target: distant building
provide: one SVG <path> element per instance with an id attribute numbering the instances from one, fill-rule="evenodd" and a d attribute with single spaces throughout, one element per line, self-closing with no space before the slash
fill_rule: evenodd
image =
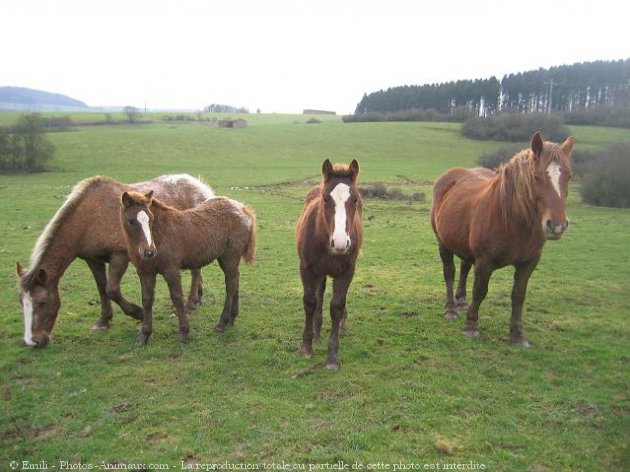
<path id="1" fill-rule="evenodd" d="M 226 118 L 227 119 L 222 119 L 218 121 L 218 126 L 224 128 L 246 128 L 247 126 L 247 121 L 241 118 L 234 119 Z"/>
<path id="2" fill-rule="evenodd" d="M 334 111 L 317 110 L 313 109 L 304 109 L 302 114 L 309 115 L 336 115 L 336 112 Z"/>

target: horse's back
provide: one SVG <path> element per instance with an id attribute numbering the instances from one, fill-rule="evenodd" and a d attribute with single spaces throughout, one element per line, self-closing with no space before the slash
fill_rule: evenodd
<path id="1" fill-rule="evenodd" d="M 480 199 L 490 184 L 495 175 L 494 171 L 483 168 L 468 169 L 464 168 L 453 168 L 448 170 L 437 179 L 434 185 L 431 213 L 431 224 L 439 242 L 463 258 L 471 258 L 471 250 L 469 246 L 470 232 L 475 213 L 479 210 Z"/>

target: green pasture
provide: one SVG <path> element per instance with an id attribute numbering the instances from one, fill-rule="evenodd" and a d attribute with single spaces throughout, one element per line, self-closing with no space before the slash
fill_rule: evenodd
<path id="1" fill-rule="evenodd" d="M 179 471 L 216 463 L 215 471 L 244 465 L 268 470 L 347 466 L 354 470 L 443 470 L 460 465 L 495 471 L 621 471 L 630 468 L 628 433 L 630 426 L 630 349 L 629 345 L 630 211 L 583 206 L 573 182 L 569 201 L 570 230 L 562 240 L 549 242 L 530 282 L 523 319 L 532 348 L 524 349 L 507 344 L 512 269 L 495 272 L 480 315 L 481 338 L 472 340 L 462 335 L 463 319 L 449 323 L 442 319 L 444 294 L 441 265 L 429 221 L 432 181 L 449 166 L 473 166 L 478 156 L 502 144 L 463 139 L 456 124 L 426 123 L 342 123 L 339 117 L 322 117 L 322 123 L 307 124 L 308 116 L 248 115 L 247 129 L 224 130 L 205 122 L 157 122 L 141 125 L 79 126 L 73 131 L 48 135 L 57 148 L 53 172 L 0 177 L 0 471 L 42 461 L 59 469 L 62 460 L 75 464 L 160 464 Z M 23 318 L 17 298 L 15 260 L 27 263 L 36 239 L 75 183 L 96 173 L 129 182 L 180 171 L 203 177 L 218 192 L 253 206 L 258 218 L 257 263 L 241 269 L 241 312 L 235 327 L 219 335 L 213 331 L 223 303 L 222 273 L 216 264 L 204 269 L 205 302 L 191 317 L 192 339 L 185 346 L 174 340 L 177 324 L 164 281 L 158 283 L 154 313 L 154 334 L 145 349 L 134 345 L 139 324 L 116 309 L 112 329 L 98 334 L 90 331 L 99 314 L 96 289 L 86 264 L 75 260 L 61 282 L 62 306 L 51 345 L 41 351 L 23 346 Z M 317 182 L 324 158 L 337 162 L 360 160 L 362 184 L 381 182 L 410 194 L 424 192 L 424 201 L 365 200 L 364 209 L 365 243 L 348 299 L 349 333 L 340 340 L 341 370 L 335 374 L 324 369 L 329 320 L 326 313 L 323 339 L 316 344 L 313 360 L 303 359 L 299 353 L 303 323 L 301 289 L 292 232 L 308 187 Z M 629 130 L 571 127 L 578 146 L 591 149 L 630 138 Z M 139 302 L 139 284 L 132 268 L 124 277 L 124 293 Z"/>

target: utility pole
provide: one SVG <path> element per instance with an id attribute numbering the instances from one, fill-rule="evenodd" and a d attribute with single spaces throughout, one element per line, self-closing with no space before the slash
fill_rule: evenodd
<path id="1" fill-rule="evenodd" d="M 551 115 L 552 104 L 552 100 L 553 86 L 556 85 L 560 85 L 557 83 L 553 81 L 555 80 L 552 79 L 545 81 L 545 84 L 549 84 L 549 94 L 547 110 L 547 115 Z"/>

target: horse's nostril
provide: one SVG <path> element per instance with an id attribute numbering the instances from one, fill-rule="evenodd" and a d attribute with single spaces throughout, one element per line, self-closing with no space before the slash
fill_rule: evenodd
<path id="1" fill-rule="evenodd" d="M 553 232 L 554 226 L 553 227 L 553 222 L 549 219 L 547 220 L 546 221 L 546 227 L 548 231 Z"/>
<path id="2" fill-rule="evenodd" d="M 144 257 L 149 258 L 151 258 L 155 256 L 156 252 L 155 250 L 151 249 L 146 249 L 144 252 Z"/>

